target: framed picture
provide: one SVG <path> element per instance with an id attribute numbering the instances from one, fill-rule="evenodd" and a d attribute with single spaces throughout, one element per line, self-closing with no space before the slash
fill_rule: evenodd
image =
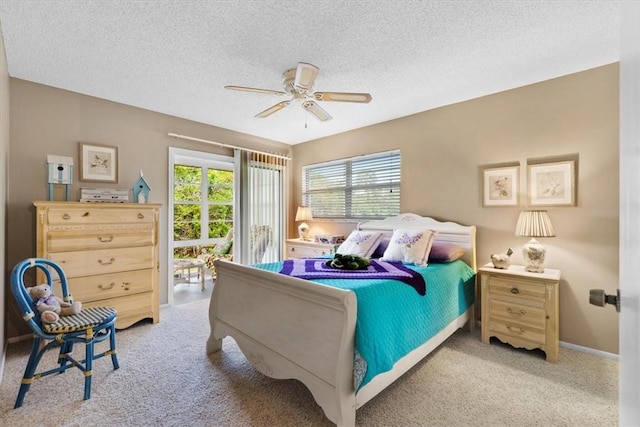
<path id="1" fill-rule="evenodd" d="M 571 160 L 565 161 L 550 163 L 528 165 L 529 197 L 529 204 L 532 206 L 576 206 L 575 187 L 575 161 Z"/>
<path id="2" fill-rule="evenodd" d="M 79 142 L 80 171 L 80 181 L 89 182 L 118 183 L 118 148 L 114 146 L 103 145 L 90 143 L 85 143 Z"/>
<path id="3" fill-rule="evenodd" d="M 516 206 L 519 204 L 518 197 L 519 166 L 507 166 L 509 167 L 485 168 L 483 171 L 483 207 L 506 206 Z"/>

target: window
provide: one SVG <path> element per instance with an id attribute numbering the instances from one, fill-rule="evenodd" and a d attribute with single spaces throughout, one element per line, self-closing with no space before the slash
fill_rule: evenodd
<path id="1" fill-rule="evenodd" d="M 306 166 L 302 168 L 302 198 L 303 204 L 311 207 L 314 219 L 318 218 L 331 219 L 370 219 L 381 218 L 400 214 L 400 153 L 398 149 L 394 151 L 362 156 L 324 163 Z"/>

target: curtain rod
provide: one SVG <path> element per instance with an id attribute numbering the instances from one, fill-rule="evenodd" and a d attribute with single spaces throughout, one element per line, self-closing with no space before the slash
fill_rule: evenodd
<path id="1" fill-rule="evenodd" d="M 287 160 L 291 160 L 291 158 L 287 156 L 263 151 L 255 150 L 223 143 L 203 139 L 182 135 L 169 132 L 168 136 L 174 137 L 180 139 L 188 140 L 212 144 L 228 148 L 237 149 L 254 153 L 270 155 L 271 156 Z"/>

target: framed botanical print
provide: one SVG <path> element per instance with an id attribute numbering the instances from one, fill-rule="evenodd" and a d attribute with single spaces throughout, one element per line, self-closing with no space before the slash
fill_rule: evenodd
<path id="1" fill-rule="evenodd" d="M 576 206 L 575 181 L 575 161 L 570 160 L 551 163 L 537 164 L 528 165 L 529 206 Z"/>
<path id="2" fill-rule="evenodd" d="M 508 166 L 506 167 L 498 167 L 494 168 L 488 167 L 483 170 L 483 207 L 516 206 L 519 204 L 518 195 L 518 188 L 520 166 Z"/>

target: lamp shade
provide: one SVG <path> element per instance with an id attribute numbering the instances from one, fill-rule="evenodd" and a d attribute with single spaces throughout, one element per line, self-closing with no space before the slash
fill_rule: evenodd
<path id="1" fill-rule="evenodd" d="M 547 211 L 541 210 L 534 210 L 532 211 L 522 211 L 519 216 L 516 227 L 516 236 L 537 237 L 555 237 L 555 232 L 551 220 Z"/>
<path id="2" fill-rule="evenodd" d="M 313 220 L 312 211 L 310 207 L 303 206 L 299 206 L 296 214 L 295 221 L 309 221 Z"/>
<path id="3" fill-rule="evenodd" d="M 544 265 L 546 253 L 545 247 L 534 238 L 537 237 L 555 237 L 555 232 L 547 211 L 538 210 L 532 211 L 522 211 L 519 216 L 516 227 L 516 235 L 521 236 L 532 237 L 532 239 L 523 246 L 523 257 L 526 263 L 525 267 L 525 271 L 536 273 L 540 273 L 544 272 Z"/>

